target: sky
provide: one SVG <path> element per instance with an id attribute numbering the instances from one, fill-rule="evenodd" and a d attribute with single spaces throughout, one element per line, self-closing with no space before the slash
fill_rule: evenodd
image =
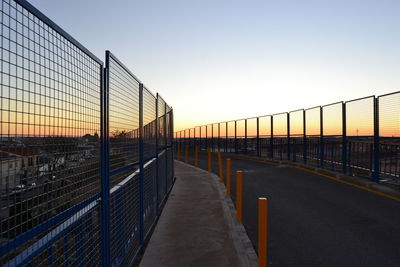
<path id="1" fill-rule="evenodd" d="M 372 95 L 379 95 L 400 90 L 400 1 L 378 0 L 337 0 L 333 1 L 323 0 L 228 1 L 222 0 L 183 1 L 81 0 L 30 0 L 30 2 L 97 56 L 104 61 L 104 50 L 110 50 L 153 92 L 158 92 L 174 108 L 175 131 L 205 124 L 283 112 L 305 108 Z"/>

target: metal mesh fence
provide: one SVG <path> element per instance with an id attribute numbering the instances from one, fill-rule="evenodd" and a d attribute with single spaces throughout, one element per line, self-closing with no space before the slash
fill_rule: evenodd
<path id="1" fill-rule="evenodd" d="M 0 200 L 0 266 L 65 266 L 72 265 L 89 266 L 109 265 L 124 266 L 132 263 L 144 243 L 144 238 L 150 231 L 159 213 L 159 209 L 173 183 L 173 111 L 161 98 L 155 97 L 110 53 L 106 53 L 106 70 L 103 69 L 103 63 L 74 39 L 26 1 L 20 0 L 1 0 L 0 5 Z M 156 106 L 161 114 L 157 121 Z"/>
<path id="2" fill-rule="evenodd" d="M 1 1 L 0 19 L 1 23 L 1 46 L 0 139 L 1 176 L 0 183 L 1 204 L 0 223 L 1 265 L 36 264 L 46 264 L 60 256 L 59 262 L 68 261 L 65 253 L 78 253 L 78 249 L 90 251 L 94 254 L 93 263 L 98 263 L 99 245 L 99 236 L 89 236 L 89 232 L 99 227 L 98 222 L 93 216 L 95 212 L 94 208 L 75 220 L 79 227 L 73 229 L 66 219 L 53 220 L 45 229 L 39 227 L 58 214 L 79 212 L 76 205 L 99 194 L 100 190 L 100 98 L 101 78 L 100 74 L 101 62 L 94 58 L 73 41 L 65 37 L 65 33 L 46 22 L 42 16 L 36 16 L 33 8 L 15 1 Z M 63 242 L 57 239 L 61 235 L 66 238 L 70 251 L 64 251 Z M 37 235 L 32 235 L 32 229 L 39 229 Z M 89 227 L 89 217 L 94 227 Z M 63 227 L 69 228 L 61 233 Z"/>
<path id="3" fill-rule="evenodd" d="M 400 92 L 399 92 L 378 97 L 379 131 L 380 140 L 379 151 L 380 161 L 379 169 L 383 180 L 388 183 L 399 184 L 400 172 L 400 97 Z"/>
<path id="4" fill-rule="evenodd" d="M 233 121 L 219 123 L 219 136 L 208 134 L 208 139 L 201 148 L 205 149 L 212 146 L 213 142 L 218 142 L 222 152 L 237 153 L 277 160 L 286 160 L 295 161 L 304 164 L 368 178 L 378 182 L 387 183 L 398 186 L 400 185 L 400 111 L 400 92 L 396 92 L 378 97 L 372 96 L 345 102 L 340 102 L 308 109 Z M 226 143 L 221 145 L 221 140 Z"/>

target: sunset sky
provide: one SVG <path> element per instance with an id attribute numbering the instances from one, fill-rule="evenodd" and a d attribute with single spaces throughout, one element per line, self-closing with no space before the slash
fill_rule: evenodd
<path id="1" fill-rule="evenodd" d="M 175 130 L 216 122 L 276 113 L 305 108 L 371 95 L 377 95 L 400 90 L 400 15 L 400 1 L 375 0 L 297 1 L 139 1 L 72 0 L 66 1 L 42 0 L 31 0 L 30 2 L 53 20 L 100 58 L 104 59 L 104 50 L 109 49 L 144 82 L 150 90 L 159 92 L 174 109 Z"/>

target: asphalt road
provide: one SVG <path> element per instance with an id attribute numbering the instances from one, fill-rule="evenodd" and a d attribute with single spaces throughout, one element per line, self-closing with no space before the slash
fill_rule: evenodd
<path id="1" fill-rule="evenodd" d="M 389 199 L 349 185 L 344 184 L 316 175 L 293 168 L 273 165 L 246 160 L 232 159 L 232 198 L 235 199 L 236 190 L 235 175 L 236 170 L 244 170 L 243 181 L 243 222 L 253 244 L 257 246 L 257 197 L 267 197 L 270 203 L 269 222 L 269 240 L 268 259 L 270 266 L 400 266 L 400 201 Z M 207 166 L 206 154 L 201 153 L 200 158 L 200 167 L 206 170 Z M 217 156 L 213 154 L 213 172 L 218 173 Z M 193 165 L 193 157 L 189 162 Z"/>

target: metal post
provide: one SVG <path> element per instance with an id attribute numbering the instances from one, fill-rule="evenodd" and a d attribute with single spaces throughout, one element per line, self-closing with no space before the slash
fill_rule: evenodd
<path id="1" fill-rule="evenodd" d="M 237 148 L 237 123 L 235 120 L 235 136 L 234 143 L 235 153 L 237 154 L 238 153 Z"/>
<path id="2" fill-rule="evenodd" d="M 208 127 L 206 124 L 205 128 L 206 132 L 205 137 L 205 149 L 209 148 L 208 147 L 208 131 L 207 127 Z"/>
<path id="3" fill-rule="evenodd" d="M 257 129 L 256 144 L 256 154 L 259 158 L 261 156 L 260 149 L 259 131 L 259 119 L 258 116 L 256 120 L 257 122 Z"/>
<path id="4" fill-rule="evenodd" d="M 304 164 L 307 164 L 307 140 L 306 125 L 306 110 L 303 110 L 303 160 Z"/>
<path id="5" fill-rule="evenodd" d="M 228 152 L 228 122 L 226 122 L 226 131 L 225 136 L 226 134 L 225 138 L 226 136 L 225 143 L 225 152 Z"/>
<path id="6" fill-rule="evenodd" d="M 214 128 L 213 124 L 211 124 L 211 149 L 213 152 L 214 144 L 214 130 L 213 132 Z"/>
<path id="7" fill-rule="evenodd" d="M 102 66 L 100 67 L 101 79 L 101 217 L 101 248 L 102 266 L 105 267 L 111 266 L 110 229 L 110 205 L 109 201 L 110 197 L 109 172 L 109 140 L 108 136 L 109 132 L 109 106 L 108 102 L 109 90 L 109 51 L 106 51 L 106 67 L 103 72 Z"/>
<path id="8" fill-rule="evenodd" d="M 245 145 L 244 143 L 245 149 L 245 153 L 243 154 L 247 154 L 247 119 L 245 119 L 245 140 L 244 141 Z"/>
<path id="9" fill-rule="evenodd" d="M 218 152 L 220 152 L 220 123 L 218 123 Z"/>
<path id="10" fill-rule="evenodd" d="M 287 158 L 289 161 L 291 157 L 290 144 L 291 146 L 290 141 L 290 113 L 287 113 Z"/>
<path id="11" fill-rule="evenodd" d="M 348 164 L 347 159 L 347 131 L 346 112 L 346 103 L 342 103 L 342 163 L 343 173 L 346 174 L 347 174 L 347 168 Z"/>
<path id="12" fill-rule="evenodd" d="M 165 102 L 164 103 L 164 130 L 164 134 L 165 152 L 165 196 L 167 195 L 168 191 L 168 145 L 167 126 L 167 106 Z"/>
<path id="13" fill-rule="evenodd" d="M 273 147 L 274 146 L 273 141 L 273 116 L 271 116 L 271 125 L 270 129 L 271 127 L 270 138 L 270 158 L 272 159 L 274 158 Z"/>
<path id="14" fill-rule="evenodd" d="M 158 92 L 156 95 L 156 112 L 155 110 L 156 116 L 156 132 L 155 136 L 156 140 L 155 144 L 156 160 L 156 210 L 157 218 L 159 215 L 159 206 L 160 202 L 159 195 L 159 156 L 158 158 L 159 150 L 159 130 L 158 101 Z M 182 140 L 179 140 L 179 144 L 177 147 L 178 150 L 179 148 L 179 151 L 177 151 L 177 155 L 180 155 L 180 149 L 181 144 L 180 141 Z M 179 132 L 180 138 L 181 136 L 181 132 Z"/>
<path id="15" fill-rule="evenodd" d="M 144 146 L 143 139 L 144 135 L 143 128 L 143 85 L 142 82 L 139 86 L 139 171 L 140 169 L 139 176 L 139 199 L 140 197 L 139 205 L 140 221 L 139 219 L 140 242 L 140 250 L 142 254 L 144 251 Z"/>
<path id="16" fill-rule="evenodd" d="M 323 107 L 320 107 L 320 156 L 319 154 L 320 160 L 319 164 L 321 168 L 323 168 L 324 158 L 324 147 L 323 130 Z"/>
<path id="17" fill-rule="evenodd" d="M 379 182 L 379 174 L 380 170 L 379 166 L 380 160 L 380 152 L 379 147 L 380 143 L 379 122 L 379 98 L 374 97 L 374 147 L 373 145 L 374 151 L 374 164 L 373 179 L 375 182 Z"/>

